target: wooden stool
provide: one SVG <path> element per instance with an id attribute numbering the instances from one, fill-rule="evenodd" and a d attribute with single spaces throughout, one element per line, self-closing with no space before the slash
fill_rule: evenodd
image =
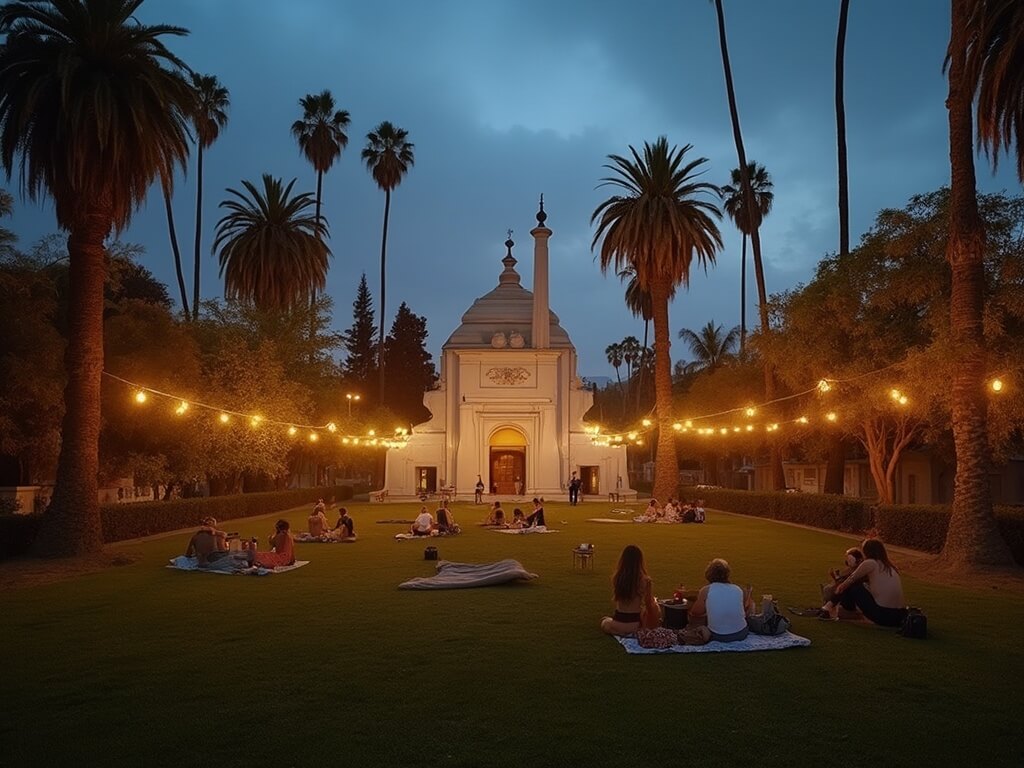
<path id="1" fill-rule="evenodd" d="M 589 566 L 589 569 L 593 570 L 594 547 L 591 545 L 585 548 L 581 547 L 577 547 L 573 549 L 573 569 L 575 570 L 578 565 L 581 570 L 586 570 Z"/>

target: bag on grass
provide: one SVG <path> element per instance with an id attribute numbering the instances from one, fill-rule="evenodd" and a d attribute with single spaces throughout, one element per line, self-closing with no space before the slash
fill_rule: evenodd
<path id="1" fill-rule="evenodd" d="M 787 618 L 777 611 L 773 610 L 766 613 L 752 615 L 747 617 L 747 623 L 749 630 L 755 634 L 772 636 L 784 634 L 790 630 L 791 623 Z"/>
<path id="2" fill-rule="evenodd" d="M 904 637 L 916 639 L 925 639 L 927 636 L 927 617 L 920 609 L 913 607 L 908 607 L 906 615 L 897 633 Z"/>
<path id="3" fill-rule="evenodd" d="M 432 546 L 428 546 L 425 550 L 424 555 L 424 560 L 431 560 L 435 561 L 438 560 L 438 551 L 436 547 Z"/>

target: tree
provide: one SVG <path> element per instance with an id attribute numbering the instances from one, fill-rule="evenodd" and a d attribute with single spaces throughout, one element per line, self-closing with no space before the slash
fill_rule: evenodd
<path id="1" fill-rule="evenodd" d="M 163 43 L 161 38 L 187 34 L 179 27 L 140 24 L 135 14 L 142 0 L 56 0 L 37 3 L 8 3 L 0 8 L 0 31 L 7 36 L 0 52 L 0 159 L 9 178 L 18 165 L 23 188 L 32 200 L 47 195 L 54 200 L 58 226 L 67 231 L 70 262 L 70 331 L 65 361 L 67 379 L 62 439 L 55 493 L 33 549 L 39 554 L 68 555 L 101 550 L 102 538 L 97 493 L 100 381 L 103 364 L 103 330 L 104 242 L 111 231 L 123 229 L 155 179 L 169 179 L 187 156 L 187 121 L 194 96 L 184 76 L 187 67 Z"/>
<path id="2" fill-rule="evenodd" d="M 403 301 L 397 312 L 390 332 L 386 340 L 386 359 L 391 367 L 386 373 L 390 384 L 389 399 L 393 405 L 392 410 L 403 420 L 414 424 L 429 419 L 429 412 L 423 404 L 423 393 L 435 385 L 436 373 L 432 358 L 426 347 L 427 330 L 425 317 L 416 316 Z"/>
<path id="3" fill-rule="evenodd" d="M 203 75 L 192 72 L 192 83 L 195 94 L 195 104 L 191 118 L 195 130 L 197 147 L 197 186 L 194 255 L 193 306 L 193 319 L 197 319 L 200 305 L 200 280 L 202 228 L 203 165 L 204 151 L 213 144 L 228 121 L 227 110 L 230 104 L 228 91 L 214 75 Z"/>
<path id="4" fill-rule="evenodd" d="M 835 102 L 837 133 L 838 195 L 839 227 L 839 252 L 841 256 L 847 254 L 850 248 L 849 223 L 849 201 L 845 111 L 844 96 L 844 67 L 846 35 L 849 7 L 849 0 L 840 0 L 840 11 L 837 35 L 835 73 Z"/>
<path id="5" fill-rule="evenodd" d="M 677 336 L 688 345 L 691 352 L 695 359 L 688 367 L 690 371 L 704 371 L 713 372 L 734 358 L 735 354 L 734 350 L 740 333 L 740 327 L 734 327 L 724 334 L 721 325 L 715 325 L 713 321 L 709 321 L 698 333 L 688 329 L 680 329 Z"/>
<path id="6" fill-rule="evenodd" d="M 1024 15 L 1015 15 L 1010 3 L 993 0 L 952 0 L 951 33 L 945 66 L 949 84 L 947 100 L 951 172 L 949 234 L 947 255 L 952 277 L 950 320 L 956 369 L 951 381 L 953 433 L 957 459 L 954 500 L 943 556 L 951 565 L 966 566 L 1012 563 L 1010 554 L 998 531 L 992 507 L 989 473 L 985 385 L 986 353 L 983 334 L 986 236 L 978 211 L 973 150 L 972 107 L 976 91 L 981 92 L 979 120 L 982 141 L 991 148 L 996 140 L 1009 141 L 1012 134 L 1003 132 L 1003 126 L 1021 126 L 1020 51 Z M 995 27 L 997 17 L 1005 23 Z M 999 119 L 1009 117 L 1009 125 Z"/>
<path id="7" fill-rule="evenodd" d="M 608 362 L 615 370 L 620 391 L 622 391 L 622 382 L 620 373 L 620 369 L 624 361 L 623 349 L 621 343 L 614 343 L 607 346 L 605 351 Z"/>
<path id="8" fill-rule="evenodd" d="M 724 211 L 739 229 L 742 236 L 741 271 L 741 319 L 739 337 L 739 354 L 744 355 L 746 342 L 746 257 L 747 239 L 755 226 L 759 227 L 771 210 L 774 198 L 773 183 L 765 168 L 752 161 L 747 166 L 747 177 L 751 186 L 754 202 L 752 216 L 747 212 L 741 171 L 737 168 L 731 171 L 731 183 L 722 187 Z"/>
<path id="9" fill-rule="evenodd" d="M 375 340 L 376 329 L 372 299 L 364 273 L 361 278 L 353 306 L 353 323 L 343 335 L 343 344 L 348 354 L 343 365 L 343 373 L 348 383 L 360 391 L 361 396 L 366 397 L 376 372 L 378 355 Z"/>
<path id="10" fill-rule="evenodd" d="M 721 54 L 734 139 L 738 158 L 742 189 L 746 208 L 751 211 L 758 210 L 749 173 L 739 118 L 728 48 L 724 13 L 722 0 L 715 0 Z M 753 255 L 759 305 L 760 330 L 766 336 L 770 331 L 767 292 L 764 273 L 759 228 L 760 221 L 752 221 L 752 227 L 749 234 Z M 777 446 L 773 446 L 771 459 L 773 470 L 773 486 L 777 489 L 785 488 L 785 480 L 780 453 Z M 775 372 L 767 364 L 764 371 L 765 383 L 765 401 L 774 400 L 776 391 Z"/>
<path id="11" fill-rule="evenodd" d="M 309 94 L 300 99 L 299 103 L 303 110 L 303 116 L 292 125 L 292 133 L 298 143 L 301 152 L 313 167 L 317 175 L 316 202 L 316 218 L 320 220 L 322 200 L 322 181 L 324 175 L 340 157 L 348 142 L 347 129 L 350 123 L 350 116 L 348 110 L 337 110 L 334 98 L 329 89 L 317 94 Z"/>
<path id="12" fill-rule="evenodd" d="M 170 242 L 175 265 L 175 269 L 179 290 L 180 299 L 183 313 L 186 318 L 191 317 L 190 308 L 181 261 L 180 249 L 176 233 L 176 229 L 173 212 L 171 187 L 167 179 L 161 179 L 161 187 L 168 227 Z"/>
<path id="13" fill-rule="evenodd" d="M 219 258 L 226 298 L 251 302 L 261 309 L 288 309 L 300 302 L 308 303 L 313 292 L 324 289 L 331 251 L 324 241 L 328 225 L 322 219 L 308 214 L 314 202 L 309 192 L 292 195 L 295 178 L 284 187 L 282 180 L 264 173 L 262 193 L 251 182 L 242 180 L 248 195 L 230 188 L 226 191 L 237 199 L 224 200 L 219 206 L 229 211 L 218 222 L 213 251 L 220 249 Z"/>
<path id="14" fill-rule="evenodd" d="M 655 338 L 655 405 L 658 424 L 658 441 L 653 492 L 655 497 L 667 498 L 677 492 L 678 472 L 672 413 L 672 390 L 668 309 L 669 297 L 675 285 L 688 285 L 694 259 L 706 268 L 708 263 L 714 263 L 716 250 L 722 246 L 721 236 L 715 221 L 722 215 L 715 204 L 701 199 L 702 195 L 719 195 L 719 189 L 710 183 L 697 181 L 696 176 L 707 161 L 704 157 L 683 165 L 690 144 L 680 149 L 670 148 L 664 136 L 651 143 L 644 143 L 643 158 L 633 147 L 629 147 L 632 159 L 616 155 L 609 155 L 610 164 L 603 166 L 614 174 L 602 180 L 602 184 L 618 188 L 621 192 L 602 202 L 592 214 L 591 223 L 598 222 L 591 248 L 603 240 L 599 255 L 602 270 L 634 268 L 640 286 L 651 294 Z"/>
<path id="15" fill-rule="evenodd" d="M 408 141 L 408 132 L 385 120 L 367 135 L 367 144 L 360 154 L 377 185 L 385 192 L 385 204 L 382 235 L 381 257 L 379 349 L 379 396 L 381 404 L 385 405 L 385 341 L 384 334 L 386 287 L 386 250 L 391 194 L 414 164 L 414 144 Z"/>
<path id="16" fill-rule="evenodd" d="M 644 336 L 641 348 L 639 369 L 641 377 L 636 386 L 636 409 L 640 410 L 640 396 L 644 389 L 643 384 L 643 377 L 649 366 L 645 364 L 650 354 L 648 342 L 649 336 L 649 326 L 652 316 L 652 308 L 650 294 L 639 286 L 635 273 L 630 267 L 619 272 L 619 280 L 628 280 L 625 292 L 625 299 L 627 307 L 634 316 L 642 318 L 644 322 Z M 676 294 L 674 285 L 669 298 L 670 302 Z"/>

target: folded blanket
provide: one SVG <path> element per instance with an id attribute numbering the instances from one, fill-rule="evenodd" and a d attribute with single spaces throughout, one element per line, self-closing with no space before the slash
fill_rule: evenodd
<path id="1" fill-rule="evenodd" d="M 527 572 L 517 560 L 507 559 L 498 562 L 477 564 L 440 561 L 436 567 L 437 573 L 434 577 L 415 578 L 401 584 L 398 589 L 417 590 L 440 589 L 456 589 L 486 586 L 519 580 L 530 580 L 538 578 L 537 574 Z"/>
<path id="2" fill-rule="evenodd" d="M 641 647 L 635 636 L 615 637 L 628 654 L 696 653 L 762 651 L 808 646 L 812 642 L 807 638 L 788 632 L 778 636 L 764 636 L 751 633 L 745 640 L 727 643 L 716 641 L 712 641 L 704 645 L 676 645 L 662 649 Z"/>
<path id="3" fill-rule="evenodd" d="M 375 521 L 378 524 L 394 524 L 411 525 L 415 521 L 411 519 L 387 519 Z"/>
<path id="4" fill-rule="evenodd" d="M 235 575 L 236 574 L 262 576 L 290 571 L 307 565 L 310 561 L 297 561 L 293 564 L 288 566 L 281 566 L 271 569 L 254 566 L 250 567 L 246 565 L 244 560 L 239 561 L 233 558 L 224 558 L 216 563 L 211 567 L 200 567 L 196 558 L 190 558 L 182 555 L 171 559 L 166 567 L 172 569 L 195 572 Z"/>
<path id="5" fill-rule="evenodd" d="M 417 535 L 409 532 L 399 533 L 394 535 L 395 540 L 408 540 L 415 539 L 428 540 L 439 535 L 437 531 L 433 531 L 430 535 Z"/>
<path id="6" fill-rule="evenodd" d="M 601 518 L 588 518 L 587 522 L 603 523 L 620 524 L 630 524 L 634 521 L 625 519 Z"/>
<path id="7" fill-rule="evenodd" d="M 525 534 L 539 534 L 560 532 L 556 529 L 551 529 L 545 526 L 536 526 L 532 527 L 515 529 L 497 529 L 497 532 L 505 534 L 516 534 L 520 535 Z"/>

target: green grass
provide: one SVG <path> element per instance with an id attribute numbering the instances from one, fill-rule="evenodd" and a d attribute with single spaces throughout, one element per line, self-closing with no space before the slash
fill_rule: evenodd
<path id="1" fill-rule="evenodd" d="M 513 557 L 542 577 L 531 583 L 468 591 L 399 592 L 400 581 L 432 572 L 420 541 L 393 541 L 397 526 L 373 524 L 375 519 L 413 517 L 414 505 L 351 505 L 361 540 L 353 545 L 299 545 L 299 557 L 313 562 L 294 573 L 258 578 L 187 574 L 160 567 L 185 547 L 186 535 L 124 545 L 143 557 L 133 565 L 46 586 L 0 593 L 0 630 L 6 666 L 0 691 L 0 766 L 305 766 L 329 764 L 380 766 L 699 765 L 1017 765 L 1024 748 L 1020 720 L 1024 595 L 1014 590 L 950 588 L 906 578 L 907 599 L 927 610 L 931 637 L 926 641 L 903 640 L 889 630 L 795 618 L 793 630 L 812 639 L 812 647 L 771 653 L 630 656 L 596 627 L 610 607 L 609 576 L 623 545 L 636 542 L 644 550 L 658 594 L 667 594 L 679 583 L 699 587 L 705 562 L 717 555 L 733 563 L 734 580 L 774 594 L 782 606 L 813 604 L 821 576 L 840 559 L 848 539 L 756 519 L 712 514 L 704 526 L 603 525 L 584 522 L 587 517 L 608 516 L 609 505 L 547 505 L 549 524 L 562 532 L 545 536 L 504 536 L 473 525 L 485 508 L 460 505 L 454 509 L 465 534 L 433 541 L 444 559 L 477 562 Z M 597 545 L 595 573 L 572 571 L 571 548 L 583 540 Z M 232 522 L 245 535 L 268 534 L 272 520 Z M 305 511 L 287 515 L 302 530 Z"/>

